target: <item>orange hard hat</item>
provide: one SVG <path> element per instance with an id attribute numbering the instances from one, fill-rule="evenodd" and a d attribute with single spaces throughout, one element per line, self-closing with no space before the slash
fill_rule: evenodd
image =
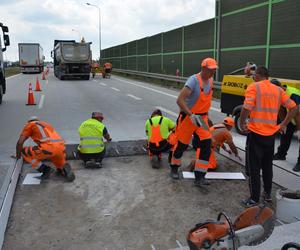
<path id="1" fill-rule="evenodd" d="M 232 128 L 235 124 L 234 120 L 232 120 L 234 119 L 230 117 L 226 117 L 225 119 L 224 117 L 223 123 L 226 125 L 232 126 Z"/>
<path id="2" fill-rule="evenodd" d="M 201 63 L 201 67 L 204 67 L 210 69 L 216 69 L 218 68 L 218 64 L 216 60 L 212 58 L 205 58 Z"/>

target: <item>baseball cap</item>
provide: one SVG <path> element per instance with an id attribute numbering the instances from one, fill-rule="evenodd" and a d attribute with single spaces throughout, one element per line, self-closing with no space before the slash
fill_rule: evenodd
<path id="1" fill-rule="evenodd" d="M 205 67 L 209 69 L 217 69 L 218 67 L 217 61 L 215 59 L 211 58 L 205 58 L 201 63 L 201 67 Z"/>

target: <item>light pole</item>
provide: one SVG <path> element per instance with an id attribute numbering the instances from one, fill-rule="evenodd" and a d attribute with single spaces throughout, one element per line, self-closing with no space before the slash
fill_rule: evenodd
<path id="1" fill-rule="evenodd" d="M 78 30 L 72 29 L 73 32 L 77 32 L 79 36 L 79 43 L 81 40 L 81 34 Z"/>
<path id="2" fill-rule="evenodd" d="M 100 7 L 96 5 L 88 3 L 86 3 L 87 5 L 98 8 L 99 14 L 99 62 L 100 64 L 101 52 L 101 18 Z"/>

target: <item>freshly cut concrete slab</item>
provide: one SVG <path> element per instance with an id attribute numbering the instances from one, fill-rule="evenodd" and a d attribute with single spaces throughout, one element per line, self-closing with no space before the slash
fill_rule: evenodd
<path id="1" fill-rule="evenodd" d="M 246 179 L 244 175 L 243 174 L 238 172 L 239 173 L 227 172 L 207 172 L 205 176 L 206 179 L 215 179 L 232 180 L 244 180 Z M 183 178 L 188 179 L 195 179 L 195 177 L 194 172 L 189 172 L 183 171 L 182 174 L 183 174 Z"/>
<path id="2" fill-rule="evenodd" d="M 147 156 L 116 157 L 103 159 L 103 169 L 85 169 L 80 161 L 70 161 L 76 175 L 74 183 L 67 183 L 63 177 L 52 174 L 49 180 L 41 182 L 41 185 L 24 186 L 21 179 L 14 198 L 14 202 L 7 229 L 3 249 L 25 250 L 30 249 L 70 249 L 74 250 L 89 249 L 151 249 L 151 244 L 156 250 L 178 248 L 177 240 L 184 245 L 187 232 L 196 224 L 204 220 L 217 218 L 219 212 L 223 211 L 233 219 L 244 210 L 239 201 L 249 196 L 248 184 L 243 181 L 210 180 L 211 185 L 205 188 L 199 188 L 194 186 L 193 182 L 184 179 L 174 180 L 169 177 L 169 171 L 166 154 L 164 156 L 161 169 L 153 169 Z M 218 155 L 219 169 L 224 172 L 229 171 L 239 171 L 240 167 L 224 157 Z M 183 162 L 183 166 L 187 165 L 195 152 L 186 152 Z M 23 176 L 32 170 L 28 168 L 23 168 Z M 273 194 L 278 187 L 274 186 Z"/>
<path id="3" fill-rule="evenodd" d="M 23 181 L 23 185 L 39 185 L 41 182 L 41 180 L 37 178 L 39 177 L 43 174 L 41 173 L 29 173 L 27 174 L 26 175 L 26 176 Z"/>

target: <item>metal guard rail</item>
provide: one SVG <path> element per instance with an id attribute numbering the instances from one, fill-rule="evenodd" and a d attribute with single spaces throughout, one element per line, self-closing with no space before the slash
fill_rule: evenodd
<path id="1" fill-rule="evenodd" d="M 175 82 L 185 83 L 186 82 L 188 78 L 186 77 L 177 76 L 171 75 L 162 74 L 146 72 L 137 71 L 120 69 L 116 69 L 114 68 L 113 70 L 114 72 L 126 74 L 131 75 L 140 76 L 148 78 L 158 79 L 163 80 Z M 221 88 L 221 82 L 215 81 L 214 82 L 214 89 L 220 90 Z"/>

